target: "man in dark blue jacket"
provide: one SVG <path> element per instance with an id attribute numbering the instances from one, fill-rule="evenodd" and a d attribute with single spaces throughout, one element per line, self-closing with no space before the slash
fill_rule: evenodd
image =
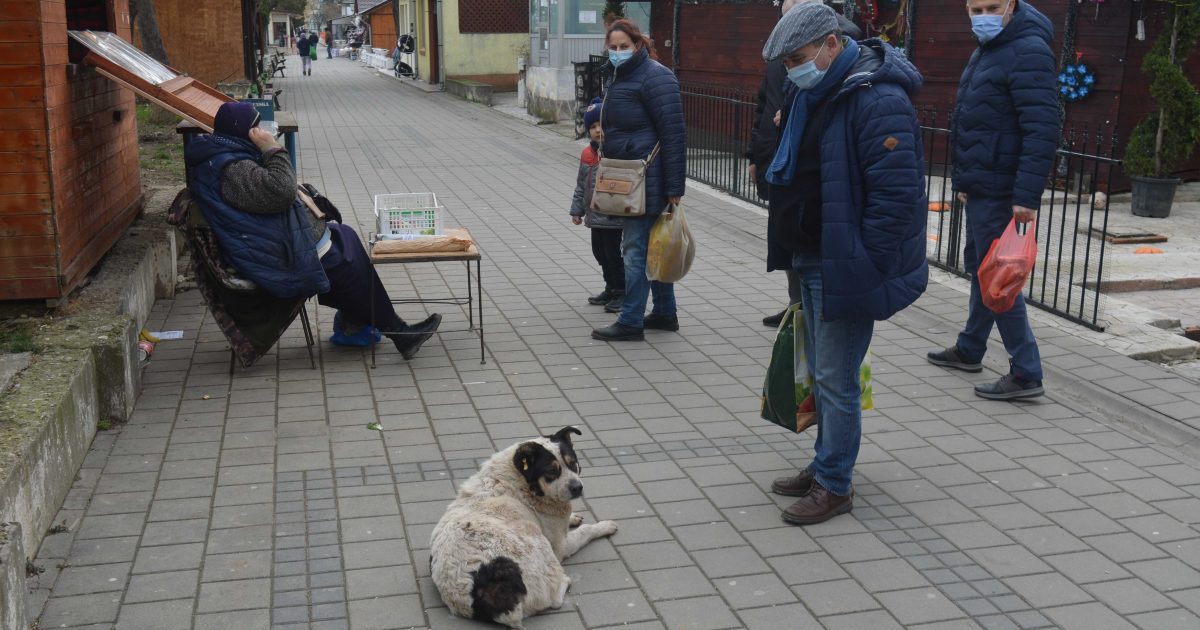
<path id="1" fill-rule="evenodd" d="M 1023 296 L 1018 296 L 1012 310 L 996 314 L 983 304 L 976 272 L 993 241 L 999 238 L 1011 219 L 1024 224 L 1035 219 L 1060 137 L 1059 101 L 1056 91 L 1056 63 L 1051 48 L 1054 33 L 1050 21 L 1025 0 L 967 0 L 967 9 L 980 46 L 973 54 L 960 81 L 953 123 L 953 184 L 960 200 L 966 203 L 967 241 L 964 254 L 966 270 L 972 279 L 968 319 L 954 346 L 927 355 L 930 363 L 974 373 L 982 371 L 982 361 L 994 323 L 1010 356 L 1010 372 L 994 382 L 975 386 L 977 396 L 1002 401 L 1043 395 L 1043 374 L 1038 347 L 1029 323 Z"/>
<path id="2" fill-rule="evenodd" d="M 885 320 L 916 300 L 926 288 L 928 270 L 925 255 L 926 205 L 921 134 L 909 95 L 921 86 L 922 77 L 901 52 L 874 38 L 859 43 L 841 35 L 834 10 L 812 2 L 792 9 L 777 23 L 762 53 L 767 62 L 782 57 L 790 81 L 782 110 L 779 148 L 766 174 L 770 187 L 770 218 L 782 244 L 793 253 L 793 265 L 801 279 L 806 357 L 813 384 L 818 430 L 813 461 L 796 476 L 778 479 L 771 485 L 774 493 L 800 498 L 782 514 L 786 522 L 800 525 L 818 523 L 851 510 L 853 499 L 852 477 L 861 439 L 861 367 L 870 345 L 875 320 Z"/>

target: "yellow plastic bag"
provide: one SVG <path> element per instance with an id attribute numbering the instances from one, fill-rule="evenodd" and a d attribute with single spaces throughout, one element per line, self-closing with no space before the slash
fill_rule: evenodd
<path id="1" fill-rule="evenodd" d="M 682 279 L 690 269 L 695 255 L 695 242 L 687 223 L 682 204 L 670 206 L 669 211 L 661 214 L 650 230 L 647 257 L 647 277 L 652 280 L 668 283 L 675 283 Z"/>

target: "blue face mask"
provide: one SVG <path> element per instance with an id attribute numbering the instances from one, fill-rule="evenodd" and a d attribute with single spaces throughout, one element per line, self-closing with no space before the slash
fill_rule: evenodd
<path id="1" fill-rule="evenodd" d="M 787 73 L 789 79 L 801 90 L 806 90 L 811 88 L 820 82 L 824 77 L 828 70 L 821 70 L 816 67 L 816 60 L 825 46 L 824 42 L 813 59 L 789 69 Z"/>
<path id="2" fill-rule="evenodd" d="M 993 39 L 1000 34 L 1004 27 L 1003 21 L 1009 5 L 1007 4 L 1000 14 L 988 14 L 971 16 L 972 30 L 980 42 L 984 43 Z"/>
<path id="3" fill-rule="evenodd" d="M 609 50 L 609 62 L 613 65 L 614 69 L 618 67 L 623 63 L 631 59 L 635 51 L 634 49 L 629 49 L 625 50 Z"/>

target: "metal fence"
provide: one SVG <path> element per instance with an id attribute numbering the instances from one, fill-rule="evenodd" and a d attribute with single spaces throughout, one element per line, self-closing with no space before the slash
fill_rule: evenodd
<path id="1" fill-rule="evenodd" d="M 1070 128 L 1064 133 L 1037 217 L 1038 260 L 1025 289 L 1025 296 L 1028 303 L 1094 329 L 1102 331 L 1101 314 L 1103 294 L 1099 291 L 1106 273 L 1109 201 L 1108 195 L 1119 160 L 1112 158 L 1117 138 L 1086 127 L 1080 129 Z M 937 113 L 924 110 L 921 114 L 930 215 L 927 254 L 931 264 L 963 276 L 967 276 L 962 255 L 966 236 L 965 207 L 958 199 L 949 177 L 952 162 L 949 124 L 941 125 Z"/>
<path id="2" fill-rule="evenodd" d="M 1037 217 L 1038 263 L 1025 289 L 1028 303 L 1099 331 L 1101 325 L 1103 295 L 1098 291 L 1105 276 L 1107 256 L 1108 195 L 1119 160 L 1113 158 L 1116 137 L 1087 128 L 1066 130 Z M 743 200 L 765 207 L 766 202 L 758 198 L 745 156 L 755 119 L 755 94 L 735 88 L 683 82 L 681 88 L 688 135 L 687 158 L 688 177 L 717 188 Z M 930 109 L 920 112 L 925 159 L 926 185 L 930 206 L 927 253 L 930 264 L 966 277 L 962 256 L 966 229 L 965 208 L 959 203 L 949 177 L 951 162 L 949 121 Z M 596 69 L 579 73 L 579 96 L 589 98 L 598 95 L 603 80 Z"/>

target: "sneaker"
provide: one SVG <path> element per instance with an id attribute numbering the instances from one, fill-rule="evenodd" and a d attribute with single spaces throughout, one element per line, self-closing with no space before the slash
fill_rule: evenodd
<path id="1" fill-rule="evenodd" d="M 619 323 L 615 323 L 610 326 L 593 330 L 592 335 L 593 339 L 604 341 L 640 341 L 644 339 L 643 329 L 626 326 Z"/>
<path id="2" fill-rule="evenodd" d="M 826 489 L 818 482 L 814 481 L 811 490 L 792 505 L 783 511 L 782 518 L 786 523 L 797 525 L 809 525 L 824 522 L 838 515 L 852 512 L 854 494 L 853 489 L 847 497 L 834 494 Z"/>
<path id="3" fill-rule="evenodd" d="M 656 330 L 675 331 L 679 331 L 679 325 L 677 315 L 673 314 L 669 315 L 655 314 L 653 313 L 644 317 L 644 328 Z"/>
<path id="4" fill-rule="evenodd" d="M 618 313 L 623 309 L 624 292 L 618 291 L 614 291 L 610 300 L 605 304 L 604 309 L 606 313 Z"/>
<path id="5" fill-rule="evenodd" d="M 771 328 L 778 328 L 789 309 L 788 307 L 776 314 L 763 318 L 762 322 L 764 326 Z"/>
<path id="6" fill-rule="evenodd" d="M 388 335 L 395 345 L 397 349 L 406 360 L 412 359 L 423 344 L 437 331 L 442 319 L 440 314 L 433 314 L 423 321 L 414 325 L 408 325 L 401 333 L 393 333 Z"/>
<path id="7" fill-rule="evenodd" d="M 606 304 L 614 298 L 614 292 L 607 288 L 600 293 L 590 297 L 587 300 L 590 305 L 602 305 Z"/>
<path id="8" fill-rule="evenodd" d="M 981 372 L 983 368 L 981 362 L 969 362 L 963 359 L 955 345 L 941 351 L 927 353 L 927 358 L 930 363 L 943 367 L 952 368 L 971 373 L 976 373 Z"/>
<path id="9" fill-rule="evenodd" d="M 1012 400 L 1038 397 L 1044 395 L 1044 389 L 1040 380 L 1030 380 L 1019 377 L 1010 372 L 992 383 L 978 385 L 974 388 L 977 395 L 983 398 L 993 400 Z"/>
<path id="10" fill-rule="evenodd" d="M 809 470 L 805 469 L 794 476 L 775 479 L 771 486 L 771 491 L 778 495 L 793 497 L 802 497 L 808 494 L 815 482 L 815 478 Z"/>

